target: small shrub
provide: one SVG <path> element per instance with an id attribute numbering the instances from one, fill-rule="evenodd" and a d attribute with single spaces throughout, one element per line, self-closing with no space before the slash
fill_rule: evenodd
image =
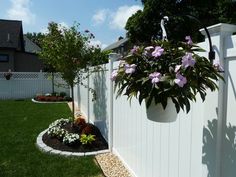
<path id="1" fill-rule="evenodd" d="M 85 119 L 81 118 L 76 118 L 74 121 L 73 126 L 79 131 L 77 132 L 81 132 L 84 128 L 86 125 Z"/>
<path id="2" fill-rule="evenodd" d="M 59 101 L 63 101 L 63 97 L 58 97 L 57 100 Z"/>
<path id="3" fill-rule="evenodd" d="M 74 125 L 79 125 L 77 126 L 82 125 L 86 126 L 86 124 L 85 119 L 81 118 L 76 118 L 74 121 Z"/>
<path id="4" fill-rule="evenodd" d="M 83 145 L 92 144 L 92 141 L 93 143 L 96 139 L 95 140 L 95 135 L 89 134 L 90 135 L 82 134 L 80 138 L 80 141 Z"/>
<path id="5" fill-rule="evenodd" d="M 98 135 L 100 131 L 99 131 L 97 127 L 91 124 L 87 123 L 82 130 L 81 134 L 86 134 L 87 135 L 91 134 Z"/>
<path id="6" fill-rule="evenodd" d="M 57 126 L 58 127 L 60 127 L 67 124 L 68 123 L 72 121 L 68 119 L 60 118 L 62 119 L 59 119 L 53 122 L 49 125 L 49 129 L 51 127 Z"/>
<path id="7" fill-rule="evenodd" d="M 61 97 L 65 97 L 66 95 L 66 93 L 64 92 L 60 92 L 59 95 Z"/>
<path id="8" fill-rule="evenodd" d="M 54 92 L 50 95 L 53 96 L 59 96 L 59 93 L 55 92 Z"/>
<path id="9" fill-rule="evenodd" d="M 64 99 L 64 101 L 72 101 L 72 98 L 67 96 L 65 96 Z"/>
<path id="10" fill-rule="evenodd" d="M 67 131 L 58 126 L 52 126 L 54 127 L 50 127 L 47 132 L 47 133 L 50 137 L 59 138 L 57 139 L 62 139 L 67 133 Z"/>
<path id="11" fill-rule="evenodd" d="M 65 136 L 63 138 L 63 143 L 68 145 L 72 145 L 77 143 L 78 141 L 79 143 L 80 137 L 78 134 L 74 133 L 69 133 L 65 134 Z"/>

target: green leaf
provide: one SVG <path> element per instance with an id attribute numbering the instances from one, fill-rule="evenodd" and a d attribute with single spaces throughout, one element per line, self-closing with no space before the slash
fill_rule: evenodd
<path id="1" fill-rule="evenodd" d="M 185 100 L 186 112 L 188 113 L 190 110 L 190 103 L 187 97 Z"/>
<path id="2" fill-rule="evenodd" d="M 178 114 L 180 110 L 180 107 L 177 100 L 172 97 L 171 98 L 172 100 L 175 105 L 175 107 Z"/>
<path id="3" fill-rule="evenodd" d="M 167 98 L 163 98 L 161 102 L 163 109 L 165 109 L 167 105 Z"/>

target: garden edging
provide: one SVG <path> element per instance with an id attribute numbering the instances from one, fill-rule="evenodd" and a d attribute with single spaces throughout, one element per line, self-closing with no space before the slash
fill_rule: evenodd
<path id="1" fill-rule="evenodd" d="M 41 104 L 47 103 L 45 104 L 52 103 L 68 103 L 68 101 L 58 101 L 52 102 L 40 101 L 36 101 L 33 97 L 32 100 L 31 98 L 32 102 L 37 103 L 43 103 Z"/>
<path id="2" fill-rule="evenodd" d="M 43 135 L 47 132 L 48 129 L 47 129 L 43 131 L 38 135 L 36 142 L 36 145 L 39 149 L 40 150 L 43 152 L 49 153 L 52 154 L 60 155 L 65 156 L 85 156 L 101 154 L 110 152 L 110 150 L 106 149 L 108 150 L 104 150 L 89 152 L 76 152 L 62 151 L 54 149 L 48 146 L 44 143 L 42 139 Z"/>

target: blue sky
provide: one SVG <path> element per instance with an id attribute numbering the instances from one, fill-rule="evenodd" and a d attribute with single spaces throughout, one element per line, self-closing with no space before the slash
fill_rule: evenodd
<path id="1" fill-rule="evenodd" d="M 90 30 L 95 36 L 94 44 L 99 44 L 103 48 L 108 45 L 116 41 L 119 36 L 125 36 L 124 26 L 129 16 L 130 16 L 138 10 L 143 8 L 139 0 L 0 0 L 0 8 L 1 6 L 0 17 L 1 19 L 5 19 L 22 20 L 24 33 L 29 32 L 45 32 L 48 22 L 54 21 L 55 22 L 60 23 L 66 26 L 71 26 L 75 21 L 81 23 L 80 30 L 82 31 L 86 29 Z"/>

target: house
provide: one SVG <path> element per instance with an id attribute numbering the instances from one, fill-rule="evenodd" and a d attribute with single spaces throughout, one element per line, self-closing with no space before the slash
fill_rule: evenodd
<path id="1" fill-rule="evenodd" d="M 43 69 L 43 64 L 41 60 L 40 61 L 37 54 L 40 50 L 39 46 L 38 46 L 31 41 L 25 36 L 23 34 L 22 21 L 10 20 L 6 20 L 0 19 L 0 72 L 4 72 L 9 70 L 16 72 L 38 72 Z"/>
<path id="2" fill-rule="evenodd" d="M 117 42 L 114 43 L 110 45 L 103 49 L 104 51 L 108 51 L 109 50 L 115 53 L 120 54 L 123 56 L 127 55 L 130 48 L 132 48 L 129 46 L 131 46 L 129 41 L 128 38 L 119 37 Z"/>

